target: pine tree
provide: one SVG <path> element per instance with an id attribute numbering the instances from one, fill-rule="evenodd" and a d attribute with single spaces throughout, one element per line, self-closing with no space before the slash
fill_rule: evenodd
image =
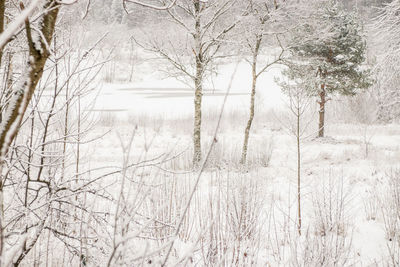
<path id="1" fill-rule="evenodd" d="M 330 99 L 330 95 L 334 94 L 349 95 L 355 95 L 357 90 L 364 89 L 370 86 L 371 82 L 369 78 L 369 70 L 362 66 L 365 60 L 366 48 L 366 42 L 362 32 L 362 27 L 358 22 L 355 15 L 347 12 L 343 10 L 336 1 L 317 1 L 316 7 L 310 16 L 311 19 L 299 24 L 293 34 L 289 50 L 291 57 L 287 62 L 288 68 L 283 74 L 297 86 L 303 86 L 309 89 L 310 95 L 319 97 L 318 102 L 320 106 L 319 115 L 319 137 L 324 137 L 325 113 L 325 105 Z"/>

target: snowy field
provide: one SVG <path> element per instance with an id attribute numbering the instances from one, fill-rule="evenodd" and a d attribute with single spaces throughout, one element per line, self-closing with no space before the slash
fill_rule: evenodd
<path id="1" fill-rule="evenodd" d="M 386 266 L 397 244 L 391 244 L 388 230 L 393 209 L 385 204 L 391 202 L 388 198 L 392 197 L 390 183 L 396 182 L 400 137 L 400 125 L 368 125 L 357 123 L 342 123 L 332 110 L 328 115 L 325 138 L 316 138 L 316 115 L 315 108 L 305 120 L 311 122 L 302 141 L 302 185 L 301 189 L 303 214 L 302 237 L 298 236 L 296 227 L 297 207 L 296 141 L 290 130 L 291 119 L 287 112 L 287 100 L 273 80 L 281 71 L 276 67 L 261 77 L 255 122 L 250 138 L 249 163 L 244 168 L 239 163 L 244 130 L 249 106 L 249 78 L 247 64 L 241 63 L 234 77 L 216 144 L 210 156 L 211 160 L 202 176 L 191 207 L 173 251 L 177 260 L 183 258 L 195 265 L 208 255 L 204 255 L 205 244 L 215 246 L 214 261 L 226 266 L 235 260 L 244 265 L 267 266 L 316 266 L 325 261 L 324 266 Z M 133 176 L 147 184 L 146 197 L 151 197 L 151 204 L 139 208 L 143 212 L 155 215 L 160 221 L 174 223 L 189 196 L 197 174 L 191 171 L 193 90 L 173 79 L 161 79 L 155 74 L 139 78 L 138 82 L 119 84 L 103 84 L 93 112 L 100 118 L 93 136 L 107 134 L 88 146 L 91 166 L 122 165 L 124 160 L 121 143 L 126 145 L 133 135 L 133 140 L 129 158 L 129 162 L 140 162 L 157 158 L 157 167 L 149 165 L 135 169 Z M 234 68 L 233 64 L 221 68 L 221 74 L 213 81 L 214 87 L 207 87 L 204 97 L 204 107 L 203 136 L 204 150 L 208 149 L 227 87 Z M 119 188 L 118 178 L 109 178 L 110 194 Z M 163 236 L 171 232 L 167 228 L 150 235 Z M 342 110 L 339 100 L 339 108 L 333 104 L 327 108 Z M 137 188 L 132 180 L 128 191 Z M 158 258 L 148 257 L 149 262 L 157 262 Z M 190 253 L 190 262 L 185 253 Z"/>
<path id="2" fill-rule="evenodd" d="M 9 1 L 0 1 L 0 163 L 0 266 L 106 266 L 160 266 L 373 267 L 400 267 L 400 67 L 400 31 L 400 0 L 206 0 L 84 0 L 80 1 L 24 0 L 18 5 Z"/>
<path id="3" fill-rule="evenodd" d="M 132 82 L 126 82 L 127 62 L 113 61 L 106 64 L 96 79 L 96 86 L 88 84 L 89 93 L 71 103 L 70 109 L 73 114 L 79 110 L 83 111 L 78 128 L 76 119 L 70 122 L 72 131 L 80 130 L 78 137 L 81 144 L 78 150 L 71 141 L 70 156 L 79 158 L 79 172 L 74 162 L 64 170 L 68 174 L 82 173 L 82 184 L 89 183 L 97 193 L 74 200 L 89 206 L 96 220 L 88 220 L 87 234 L 97 237 L 87 241 L 85 255 L 91 265 L 100 265 L 121 243 L 129 250 L 136 250 L 130 257 L 143 259 L 143 265 L 158 266 L 164 260 L 166 247 L 174 240 L 169 263 L 173 266 L 233 266 L 394 266 L 400 254 L 399 246 L 395 241 L 400 194 L 398 163 L 400 156 L 400 124 L 375 124 L 362 117 L 368 104 L 363 95 L 358 98 L 335 97 L 327 105 L 325 138 L 317 138 L 318 105 L 313 98 L 300 124 L 304 132 L 301 137 L 301 236 L 298 229 L 297 185 L 297 144 L 294 132 L 296 121 L 289 109 L 290 101 L 277 84 L 275 78 L 282 78 L 280 65 L 276 65 L 258 79 L 254 121 L 250 136 L 247 164 L 240 163 L 245 127 L 249 116 L 251 75 L 249 66 L 246 62 L 223 64 L 218 68 L 218 73 L 205 83 L 203 101 L 202 140 L 203 156 L 207 153 L 213 140 L 224 97 L 228 94 L 213 148 L 197 185 L 198 171 L 193 168 L 193 88 L 174 78 L 164 78 L 154 63 L 137 64 Z M 65 257 L 60 257 L 56 249 L 52 249 L 46 260 L 60 266 L 65 265 Z M 44 85 L 43 109 L 47 110 L 53 94 L 52 88 Z M 115 82 L 108 81 L 108 64 L 117 65 Z M 53 247 L 65 250 L 62 242 L 55 241 Z M 190 205 L 186 214 L 181 215 L 190 199 Z M 177 239 L 173 239 L 178 224 L 180 226 Z M 43 248 L 37 247 L 34 258 Z M 65 96 L 61 94 L 61 108 Z"/>

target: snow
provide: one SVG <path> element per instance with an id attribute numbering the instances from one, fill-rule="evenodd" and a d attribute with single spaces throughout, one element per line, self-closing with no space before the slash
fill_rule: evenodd
<path id="1" fill-rule="evenodd" d="M 181 263 L 181 258 L 187 258 L 189 265 L 201 264 L 203 259 L 202 250 L 209 247 L 206 242 L 211 230 L 219 232 L 222 244 L 227 245 L 228 257 L 224 262 L 229 265 L 231 252 L 235 249 L 235 228 L 240 223 L 232 211 L 240 211 L 240 203 L 248 203 L 248 207 L 257 216 L 249 218 L 255 223 L 254 236 L 241 244 L 248 258 L 257 265 L 286 266 L 308 260 L 304 266 L 318 265 L 318 256 L 335 257 L 329 252 L 336 245 L 340 246 L 338 257 L 356 265 L 365 266 L 388 260 L 387 239 L 380 200 L 386 190 L 388 170 L 398 167 L 400 132 L 400 125 L 367 125 L 341 122 L 333 115 L 339 112 L 345 113 L 340 101 L 332 100 L 327 106 L 327 138 L 316 139 L 317 103 L 305 120 L 311 122 L 302 142 L 302 165 L 303 235 L 298 238 L 296 228 L 296 140 L 287 128 L 292 122 L 285 97 L 275 83 L 275 78 L 281 75 L 279 65 L 260 76 L 256 102 L 256 115 L 250 137 L 248 169 L 243 170 L 239 163 L 245 125 L 247 121 L 250 97 L 249 93 L 251 80 L 249 66 L 242 62 L 233 81 L 233 85 L 215 147 L 211 155 L 210 163 L 202 177 L 181 232 L 174 244 L 171 262 Z M 187 200 L 196 175 L 191 169 L 193 89 L 173 78 L 162 79 L 157 72 L 147 75 L 137 75 L 132 83 L 103 83 L 100 89 L 82 99 L 82 109 L 93 110 L 99 121 L 84 139 L 96 141 L 86 144 L 82 150 L 82 168 L 93 168 L 92 175 L 118 169 L 124 161 L 120 143 L 126 144 L 135 131 L 130 161 L 137 162 L 167 154 L 174 159 L 162 164 L 155 163 L 128 173 L 125 194 L 136 189 L 137 182 L 130 179 L 142 179 L 147 186 L 140 196 L 147 201 L 146 208 L 138 207 L 139 213 L 174 226 Z M 203 111 L 203 151 L 207 150 L 214 132 L 218 112 L 236 63 L 221 65 L 216 78 L 206 84 Z M 134 226 L 130 232 L 116 237 L 116 243 L 129 243 L 138 253 L 132 257 L 155 251 L 173 238 L 171 232 L 159 233 L 168 237 L 160 245 L 139 235 Z M 115 175 L 106 177 L 101 183 L 101 191 L 116 197 L 120 194 L 121 176 Z M 115 210 L 112 204 L 97 200 L 93 205 L 93 210 L 100 210 L 112 217 Z M 334 203 L 345 203 L 343 211 L 327 208 L 322 221 L 317 205 L 327 205 L 330 201 Z M 367 203 L 379 206 L 373 220 L 366 214 L 375 212 L 366 208 Z M 145 260 L 156 264 L 164 258 L 156 253 Z M 337 228 L 322 235 L 323 224 L 330 224 Z M 114 222 L 107 227 L 108 235 L 112 236 Z M 101 260 L 104 255 L 97 251 L 93 258 Z M 106 244 L 111 244 L 110 238 L 101 236 Z M 143 65 L 142 73 L 149 73 L 148 66 Z M 343 183 L 343 200 L 340 196 L 340 183 Z M 365 154 L 366 140 L 369 145 L 369 154 Z M 327 220 L 329 211 L 333 214 L 332 221 Z M 96 99 L 95 107 L 91 106 L 92 99 Z M 220 221 L 210 220 L 217 217 Z M 330 200 L 322 197 L 331 196 Z"/>
<path id="2" fill-rule="evenodd" d="M 162 79 L 157 72 L 141 78 L 141 81 L 137 81 L 132 83 L 116 84 L 104 84 L 101 93 L 97 99 L 95 110 L 114 111 L 123 116 L 145 114 L 164 115 L 168 117 L 175 118 L 182 116 L 182 114 L 189 115 L 193 113 L 193 100 L 194 90 L 185 84 L 173 78 Z M 230 91 L 230 95 L 226 104 L 226 112 L 236 110 L 246 111 L 249 105 L 251 85 L 251 78 L 248 74 L 248 64 L 241 63 L 233 80 L 233 85 Z M 235 64 L 230 64 L 221 68 L 217 76 L 212 81 L 207 83 L 204 87 L 204 91 L 203 106 L 204 110 L 215 109 L 219 107 L 225 95 L 228 83 L 235 68 Z M 278 68 L 273 68 L 259 77 L 258 85 L 257 98 L 266 109 L 281 108 L 283 105 L 285 97 L 273 80 L 281 70 Z"/>
<path id="3" fill-rule="evenodd" d="M 315 127 L 311 126 L 303 143 L 302 168 L 303 220 L 305 232 L 308 227 L 314 228 L 320 220 L 314 208 L 316 202 L 327 190 L 336 191 L 336 186 L 328 188 L 331 180 L 333 185 L 338 185 L 342 180 L 344 187 L 344 217 L 346 228 L 345 237 L 346 243 L 350 248 L 348 261 L 365 266 L 383 261 L 387 255 L 387 241 L 384 222 L 379 214 L 374 220 L 368 219 L 364 211 L 366 201 L 373 195 L 379 195 L 379 191 L 384 189 L 384 182 L 380 183 L 387 170 L 398 165 L 394 155 L 399 155 L 397 144 L 400 140 L 400 125 L 371 125 L 366 128 L 362 125 L 340 123 L 328 115 L 327 128 L 328 137 L 321 139 L 314 139 Z M 266 152 L 265 141 L 271 142 L 273 147 L 268 167 L 256 165 L 246 174 L 247 179 L 257 179 L 259 193 L 264 196 L 261 213 L 266 214 L 259 218 L 261 242 L 263 246 L 254 254 L 259 265 L 266 260 L 273 266 L 286 266 L 296 258 L 301 262 L 306 244 L 313 245 L 316 239 L 304 236 L 300 239 L 292 239 L 285 245 L 276 248 L 266 245 L 271 242 L 285 242 L 285 233 L 293 231 L 286 227 L 287 220 L 295 220 L 296 178 L 296 166 L 295 139 L 285 128 L 286 123 L 278 120 L 287 108 L 285 97 L 275 83 L 273 78 L 280 75 L 280 68 L 276 67 L 263 75 L 259 82 L 258 93 L 259 113 L 256 113 L 256 121 L 250 137 L 250 158 Z M 139 129 L 134 151 L 139 154 L 142 148 L 141 139 L 154 134 L 155 138 L 148 152 L 150 157 L 171 149 L 177 153 L 191 147 L 191 122 L 186 119 L 192 116 L 192 90 L 173 78 L 161 79 L 155 73 L 132 83 L 118 84 L 104 84 L 95 109 L 103 111 L 98 114 L 111 113 L 115 115 L 111 134 L 106 136 L 92 148 L 97 156 L 92 161 L 105 164 L 118 163 L 119 150 L 115 133 L 127 137 L 134 121 Z M 226 164 L 219 165 L 222 171 L 217 175 L 224 177 L 237 172 L 234 168 L 234 154 L 240 152 L 248 108 L 250 73 L 246 63 L 241 63 L 228 100 L 225 121 L 218 136 L 217 151 L 222 151 Z M 207 143 L 211 137 L 213 121 L 217 116 L 215 112 L 221 104 L 225 89 L 235 64 L 221 66 L 218 76 L 213 81 L 213 87 L 209 84 L 205 87 L 207 92 L 204 98 L 203 113 L 212 115 L 203 122 L 203 140 Z M 189 240 L 178 239 L 174 245 L 178 259 L 192 253 L 194 262 L 199 261 L 195 243 L 197 236 L 195 231 Z M 208 199 L 210 192 L 218 191 L 213 169 L 207 170 L 196 193 L 197 197 Z M 267 239 L 272 223 L 278 227 L 277 240 Z M 187 163 L 185 159 L 175 166 L 174 172 L 186 172 Z M 365 134 L 368 138 L 370 149 L 369 156 L 365 155 Z M 261 218 L 271 216 L 271 206 L 275 217 L 273 222 Z M 280 260 L 275 259 L 277 253 L 284 255 Z M 322 237 L 322 242 L 328 242 L 328 237 Z M 311 122 L 317 121 L 315 112 Z M 333 202 L 340 201 L 334 194 Z M 105 124 L 98 129 L 108 129 Z M 190 153 L 184 153 L 185 157 L 190 158 Z M 220 154 L 215 154 L 217 161 Z M 322 247 L 314 247 L 319 251 Z"/>
<path id="4" fill-rule="evenodd" d="M 312 99 L 310 106 L 302 116 L 300 125 L 305 126 L 301 141 L 301 190 L 302 227 L 298 230 L 297 192 L 298 188 L 297 141 L 293 133 L 296 120 L 290 110 L 288 100 L 275 81 L 282 77 L 283 66 L 275 65 L 259 77 L 257 87 L 255 116 L 250 135 L 247 164 L 240 163 L 245 128 L 249 115 L 251 76 L 250 65 L 244 61 L 238 63 L 220 126 L 214 140 L 215 130 L 227 88 L 236 67 L 234 59 L 226 59 L 214 68 L 216 73 L 204 83 L 202 110 L 202 149 L 204 154 L 213 143 L 210 157 L 201 176 L 192 164 L 193 88 L 175 77 L 164 77 L 160 71 L 169 68 L 138 48 L 136 59 L 127 61 L 127 51 L 118 49 L 116 59 L 105 58 L 102 49 L 84 49 L 84 65 L 77 67 L 77 74 L 69 82 L 69 96 L 79 95 L 79 111 L 89 113 L 78 121 L 84 132 L 77 135 L 77 98 L 70 102 L 67 149 L 62 153 L 65 100 L 63 93 L 56 105 L 46 149 L 42 151 L 41 133 L 48 110 L 48 99 L 53 95 L 52 84 L 43 85 L 42 98 L 37 97 L 39 111 L 31 115 L 19 131 L 14 158 L 4 166 L 10 183 L 5 188 L 6 222 L 12 226 L 15 214 L 22 214 L 13 227 L 19 231 L 6 233 L 7 240 L 2 261 L 11 262 L 20 251 L 25 241 L 39 240 L 26 256 L 24 264 L 44 265 L 43 254 L 52 266 L 61 266 L 71 256 L 69 264 L 77 265 L 84 259 L 88 266 L 103 266 L 115 251 L 115 262 L 129 266 L 140 262 L 142 266 L 157 266 L 165 260 L 166 250 L 172 244 L 169 265 L 182 266 L 386 266 L 391 264 L 389 256 L 399 257 L 398 235 L 400 195 L 400 129 L 400 124 L 375 124 L 367 113 L 374 110 L 365 97 L 353 102 L 343 96 L 334 96 L 326 105 L 326 137 L 317 139 L 318 103 Z M 22 205 L 26 176 L 33 175 L 42 164 L 46 165 L 41 179 L 28 182 L 41 184 L 36 200 L 29 208 Z M 98 58 L 109 61 L 94 81 L 87 72 Z M 76 238 L 66 238 L 74 248 L 74 252 L 68 252 L 60 236 L 47 228 L 53 226 Z M 70 200 L 71 216 L 60 216 L 57 209 L 65 204 L 53 205 L 53 199 Z M 33 161 L 27 165 L 26 154 L 35 159 L 46 154 L 44 163 Z M 62 73 L 76 65 L 64 61 L 58 70 Z M 78 61 L 80 52 L 73 51 L 65 61 Z M 8 26 L 19 28 L 23 22 L 22 16 Z M 132 80 L 127 82 L 132 61 L 135 67 Z M 0 129 L 1 134 L 10 115 L 7 111 Z M 16 93 L 23 93 L 28 86 L 16 85 Z M 32 226 L 30 235 L 19 235 L 27 226 Z M 86 182 L 92 185 L 83 193 L 78 191 Z M 272 55 L 259 55 L 262 60 L 272 62 Z M 52 81 L 54 74 L 46 72 L 43 80 Z M 65 169 L 61 169 L 64 153 L 68 154 Z M 0 36 L 0 46 L 8 36 L 7 31 Z M 346 55 L 338 54 L 335 60 L 346 61 Z M 21 15 L 27 16 L 36 0 Z M 63 187 L 70 187 L 70 191 L 56 191 Z M 60 84 L 67 74 L 59 74 Z M 79 162 L 79 172 L 74 161 L 77 156 Z M 75 203 L 84 206 L 86 210 L 75 207 Z M 15 98 L 10 101 L 11 109 L 16 102 Z M 77 153 L 77 139 L 82 142 Z M 398 251 L 390 255 L 392 246 Z M 38 139 L 28 142 L 37 133 Z M 18 130 L 15 123 L 11 132 Z M 34 35 L 35 42 L 41 36 Z M 45 209 L 46 217 L 40 217 Z M 7 136 L 6 143 L 13 141 Z M 181 227 L 176 235 L 177 224 Z"/>
<path id="5" fill-rule="evenodd" d="M 19 31 L 21 26 L 24 24 L 26 19 L 34 12 L 36 7 L 41 3 L 41 0 L 33 0 L 26 9 L 25 9 L 8 25 L 4 31 L 0 36 L 0 47 L 3 47 L 12 37 L 15 33 Z"/>

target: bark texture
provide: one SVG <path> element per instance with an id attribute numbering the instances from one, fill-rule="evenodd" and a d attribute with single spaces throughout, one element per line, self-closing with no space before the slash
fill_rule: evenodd
<path id="1" fill-rule="evenodd" d="M 41 78 L 46 61 L 49 56 L 49 52 L 47 49 L 47 44 L 51 43 L 59 8 L 54 8 L 56 5 L 56 1 L 48 1 L 44 7 L 53 9 L 44 15 L 41 30 L 45 39 L 46 40 L 41 40 L 39 45 L 37 40 L 33 40 L 29 22 L 26 23 L 29 49 L 29 56 L 27 64 L 27 75 L 20 85 L 14 90 L 10 103 L 14 104 L 9 106 L 6 111 L 6 115 L 0 129 L 0 147 L 1 155 L 4 156 L 8 149 L 9 144 L 13 141 L 17 132 L 16 128 L 18 128 L 21 121 L 35 90 L 37 84 Z"/>
<path id="2" fill-rule="evenodd" d="M 51 43 L 55 28 L 59 7 L 55 0 L 47 0 L 42 8 L 49 10 L 43 16 L 38 28 L 42 33 L 42 37 L 33 39 L 30 23 L 27 19 L 25 23 L 29 55 L 26 69 L 23 73 L 26 75 L 21 78 L 21 83 L 13 90 L 10 102 L 4 113 L 3 119 L 0 125 L 0 174 L 1 174 L 5 157 L 11 144 L 16 136 L 20 125 L 29 103 L 34 93 L 36 87 L 43 74 L 43 70 L 50 53 L 47 46 Z M 4 228 L 3 224 L 4 220 L 3 199 L 4 194 L 3 191 L 4 182 L 2 177 L 0 184 L 0 267 L 4 264 L 3 260 L 4 250 Z M 25 243 L 21 253 L 18 256 L 14 266 L 18 266 L 33 246 Z M 4 4 L 4 1 L 0 1 L 0 12 L 2 12 L 1 4 Z M 4 22 L 4 15 L 2 23 L 0 19 L 0 27 Z"/>
<path id="3" fill-rule="evenodd" d="M 318 137 L 324 137 L 324 133 L 325 115 L 325 105 L 327 101 L 326 98 L 325 84 L 321 85 L 321 90 L 319 94 L 320 98 L 319 103 L 320 106 L 319 111 L 319 124 L 318 133 Z"/>
<path id="4" fill-rule="evenodd" d="M 200 17 L 201 9 L 201 4 L 199 0 L 194 1 L 195 21 L 195 35 L 194 33 L 195 51 L 194 51 L 196 58 L 195 60 L 196 64 L 196 70 L 194 83 L 195 85 L 194 108 L 194 119 L 193 140 L 194 150 L 193 159 L 193 163 L 195 167 L 199 165 L 202 157 L 201 142 L 201 134 L 202 112 L 202 98 L 203 94 L 202 85 L 202 80 L 204 69 L 204 65 L 202 51 L 201 38 L 201 15 Z"/>
<path id="5" fill-rule="evenodd" d="M 5 4 L 6 0 L 0 0 L 0 34 L 3 33 L 4 29 L 5 19 Z M 3 53 L 3 49 L 0 49 L 0 67 L 1 65 L 1 61 Z"/>
<path id="6" fill-rule="evenodd" d="M 249 138 L 250 132 L 254 117 L 255 111 L 255 100 L 257 81 L 257 62 L 259 51 L 261 44 L 262 40 L 262 36 L 258 36 L 256 42 L 256 44 L 255 49 L 253 53 L 252 66 L 252 86 L 250 100 L 250 113 L 248 121 L 245 130 L 244 141 L 242 150 L 241 163 L 241 164 L 245 164 L 247 159 L 247 155 Z"/>

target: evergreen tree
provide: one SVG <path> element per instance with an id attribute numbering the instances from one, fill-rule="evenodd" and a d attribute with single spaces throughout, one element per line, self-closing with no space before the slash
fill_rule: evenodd
<path id="1" fill-rule="evenodd" d="M 284 71 L 284 75 L 291 81 L 285 86 L 301 86 L 306 87 L 309 91 L 310 95 L 319 97 L 318 102 L 320 106 L 319 115 L 319 137 L 324 137 L 325 111 L 325 107 L 330 95 L 335 94 L 348 95 L 352 95 L 356 94 L 357 90 L 366 88 L 370 86 L 371 82 L 369 78 L 369 70 L 362 66 L 365 60 L 366 48 L 366 44 L 365 39 L 362 34 L 362 26 L 358 23 L 355 15 L 347 12 L 342 9 L 336 1 L 316 1 L 315 8 L 309 8 L 313 14 L 309 14 L 310 20 L 305 20 L 296 27 L 294 31 L 289 49 L 290 57 L 287 61 L 288 68 Z"/>

